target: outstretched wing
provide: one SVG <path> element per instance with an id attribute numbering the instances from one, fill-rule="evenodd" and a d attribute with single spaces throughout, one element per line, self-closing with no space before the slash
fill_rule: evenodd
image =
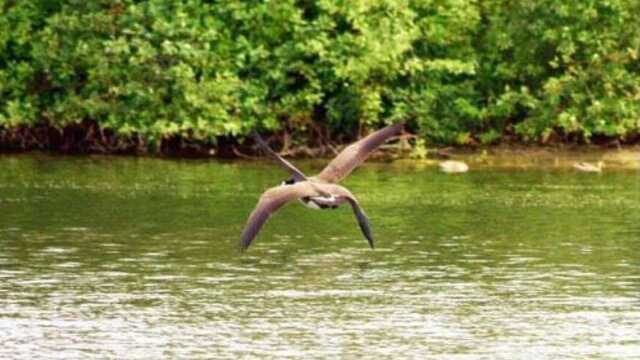
<path id="1" fill-rule="evenodd" d="M 384 128 L 373 133 L 348 146 L 333 159 L 316 177 L 327 182 L 334 183 L 338 182 L 347 176 L 359 165 L 367 158 L 369 154 L 388 139 L 393 136 L 400 134 L 403 127 L 403 123 L 399 123 Z"/>
<path id="2" fill-rule="evenodd" d="M 372 249 L 374 248 L 374 241 L 373 236 L 371 230 L 369 221 L 366 215 L 360 206 L 356 198 L 350 191 L 343 187 L 339 185 L 335 185 L 334 191 L 339 194 L 339 196 L 346 200 L 350 204 L 358 222 L 360 228 L 363 234 L 367 240 L 369 244 Z"/>
<path id="3" fill-rule="evenodd" d="M 256 142 L 260 147 L 270 157 L 286 169 L 291 174 L 293 178 L 296 182 L 306 180 L 306 176 L 298 169 L 291 163 L 280 156 L 270 148 L 258 134 L 257 132 L 253 131 L 253 136 Z"/>
<path id="4" fill-rule="evenodd" d="M 370 227 L 369 221 L 364 212 L 355 199 L 348 198 L 347 199 L 351 206 L 357 219 L 358 223 L 363 234 L 367 240 L 369 244 L 372 249 L 374 248 L 374 242 Z"/>
<path id="5" fill-rule="evenodd" d="M 271 215 L 288 202 L 306 196 L 317 196 L 318 194 L 308 182 L 304 181 L 289 185 L 283 185 L 272 188 L 263 193 L 255 208 L 250 215 L 241 236 L 240 245 L 242 250 L 246 250 L 250 245 L 263 225 Z"/>

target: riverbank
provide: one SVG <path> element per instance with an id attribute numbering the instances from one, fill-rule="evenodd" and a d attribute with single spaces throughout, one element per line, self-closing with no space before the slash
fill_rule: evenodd
<path id="1" fill-rule="evenodd" d="M 153 142 L 138 136 L 121 136 L 112 131 L 99 128 L 95 123 L 86 122 L 58 129 L 49 126 L 19 127 L 10 130 L 0 128 L 0 153 L 23 153 L 35 151 L 69 155 L 118 155 L 181 158 L 241 158 L 256 159 L 262 157 L 252 138 L 238 137 L 218 137 L 207 142 L 185 137 L 164 137 Z M 373 159 L 385 160 L 392 159 L 418 160 L 426 164 L 448 158 L 454 158 L 480 165 L 517 167 L 524 166 L 538 166 L 569 161 L 608 161 L 624 167 L 635 167 L 640 156 L 640 144 L 638 139 L 631 139 L 625 144 L 615 139 L 601 139 L 591 144 L 581 144 L 558 140 L 544 144 L 525 144 L 510 137 L 495 145 L 470 145 L 441 147 L 425 143 L 409 132 L 403 135 L 384 145 L 372 155 Z M 262 135 L 270 146 L 284 156 L 296 158 L 331 158 L 356 138 L 331 136 L 325 132 L 316 129 L 296 134 L 285 132 Z"/>
<path id="2" fill-rule="evenodd" d="M 551 170 L 572 169 L 572 165 L 577 162 L 604 162 L 604 171 L 611 170 L 640 170 L 640 146 L 624 146 L 613 148 L 606 148 L 589 145 L 573 146 L 502 146 L 503 145 L 473 149 L 467 148 L 454 148 L 446 150 L 447 158 L 463 161 L 469 164 L 471 170 L 479 168 L 495 168 L 531 170 Z M 412 159 L 398 159 L 398 164 L 414 162 L 415 166 L 435 166 L 444 157 L 433 157 L 416 161 Z"/>
<path id="3" fill-rule="evenodd" d="M 572 169 L 572 165 L 578 162 L 604 163 L 604 171 L 621 170 L 640 170 L 640 145 L 631 145 L 612 148 L 599 147 L 590 145 L 572 146 L 544 146 L 502 145 L 473 148 L 463 147 L 429 148 L 425 157 L 417 158 L 411 148 L 403 148 L 397 144 L 384 146 L 379 150 L 371 155 L 367 163 L 388 163 L 393 167 L 422 169 L 432 167 L 437 167 L 438 163 L 445 160 L 456 160 L 466 162 L 472 171 L 480 169 L 543 170 L 552 171 L 566 169 Z M 69 153 L 53 151 L 30 150 L 28 151 L 0 151 L 0 156 L 30 156 L 35 154 L 48 158 L 71 156 L 88 157 L 104 159 L 111 157 L 132 157 L 151 158 L 217 160 L 222 159 L 214 152 L 208 155 L 195 156 L 183 156 L 146 153 L 136 155 L 117 153 L 108 154 L 92 153 Z M 293 156 L 285 154 L 287 158 L 314 164 L 314 167 L 321 168 L 334 156 L 330 154 L 310 160 L 308 156 Z M 253 152 L 248 146 L 247 153 L 236 156 L 230 160 L 243 161 L 271 161 L 262 154 Z"/>

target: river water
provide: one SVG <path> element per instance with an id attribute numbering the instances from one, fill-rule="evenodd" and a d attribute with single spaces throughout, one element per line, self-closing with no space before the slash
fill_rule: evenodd
<path id="1" fill-rule="evenodd" d="M 297 203 L 288 205 L 270 220 L 247 253 L 238 251 L 239 234 L 260 193 L 283 180 L 284 174 L 270 162 L 186 160 L 106 157 L 56 157 L 44 155 L 0 155 L 0 359 L 100 358 L 135 359 L 184 358 L 559 359 L 640 359 L 640 174 L 637 170 L 610 169 L 601 174 L 577 173 L 568 167 L 508 168 L 484 166 L 456 176 L 439 173 L 434 166 L 409 161 L 365 164 L 343 183 L 356 195 L 371 221 L 377 249 L 370 250 L 349 208 L 316 212 Z M 321 162 L 297 161 L 304 172 L 321 170 Z"/>

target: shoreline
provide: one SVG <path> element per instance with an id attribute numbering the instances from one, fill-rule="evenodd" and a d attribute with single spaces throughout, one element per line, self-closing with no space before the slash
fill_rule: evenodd
<path id="1" fill-rule="evenodd" d="M 429 148 L 427 157 L 417 158 L 412 156 L 411 149 L 402 149 L 396 145 L 388 145 L 372 154 L 366 162 L 373 163 L 386 163 L 392 166 L 425 167 L 436 166 L 440 162 L 449 159 L 463 161 L 469 164 L 472 169 L 492 168 L 515 169 L 555 169 L 570 168 L 574 162 L 591 162 L 604 161 L 607 169 L 626 170 L 640 170 L 640 145 L 627 145 L 613 148 L 590 145 L 549 145 L 545 146 L 535 145 L 527 146 L 521 145 L 498 145 L 478 147 L 453 147 Z M 35 149 L 19 151 L 0 151 L 0 157 L 20 156 L 69 157 L 88 157 L 103 158 L 116 157 L 152 159 L 181 160 L 242 161 L 271 161 L 265 154 L 255 154 L 231 157 L 221 157 L 214 154 L 207 156 L 186 156 L 168 155 L 160 153 L 142 153 L 134 154 L 112 153 L 77 153 Z M 319 162 L 326 163 L 334 156 L 320 156 L 316 157 L 287 155 L 286 158 L 304 162 Z"/>
<path id="2" fill-rule="evenodd" d="M 94 123 L 83 123 L 61 129 L 56 129 L 46 125 L 8 129 L 0 127 L 0 154 L 28 153 L 33 151 L 65 155 L 104 155 L 169 158 L 212 158 L 229 159 L 246 158 L 250 159 L 259 158 L 263 155 L 256 149 L 254 140 L 248 135 L 235 137 L 220 136 L 206 140 L 177 136 L 167 136 L 159 138 L 153 143 L 138 134 L 124 136 L 107 129 L 101 129 Z M 371 157 L 381 159 L 440 159 L 452 156 L 473 156 L 473 154 L 509 154 L 516 157 L 524 153 L 530 154 L 563 152 L 570 153 L 621 151 L 640 151 L 640 136 L 630 136 L 627 141 L 617 138 L 600 138 L 591 143 L 582 143 L 559 138 L 546 143 L 521 141 L 508 135 L 492 144 L 480 144 L 475 142 L 465 145 L 448 145 L 426 144 L 410 132 L 406 132 L 381 146 Z M 275 151 L 284 156 L 295 159 L 314 158 L 332 158 L 342 149 L 357 139 L 340 135 L 319 137 L 311 133 L 295 133 L 281 131 L 262 136 Z M 292 142 L 293 137 L 299 138 L 302 142 Z"/>

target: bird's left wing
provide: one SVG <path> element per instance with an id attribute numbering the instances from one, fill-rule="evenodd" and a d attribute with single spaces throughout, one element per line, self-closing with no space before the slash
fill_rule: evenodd
<path id="1" fill-rule="evenodd" d="M 304 181 L 289 185 L 283 185 L 272 188 L 263 193 L 258 203 L 250 215 L 241 236 L 240 245 L 242 250 L 246 250 L 250 245 L 263 225 L 271 215 L 288 202 L 302 197 L 319 195 L 308 182 Z"/>
<path id="2" fill-rule="evenodd" d="M 262 150 L 266 152 L 268 156 L 285 168 L 288 172 L 289 171 L 293 178 L 297 182 L 306 180 L 306 176 L 290 162 L 283 158 L 270 148 L 266 142 L 254 131 L 253 136 L 256 142 Z"/>

